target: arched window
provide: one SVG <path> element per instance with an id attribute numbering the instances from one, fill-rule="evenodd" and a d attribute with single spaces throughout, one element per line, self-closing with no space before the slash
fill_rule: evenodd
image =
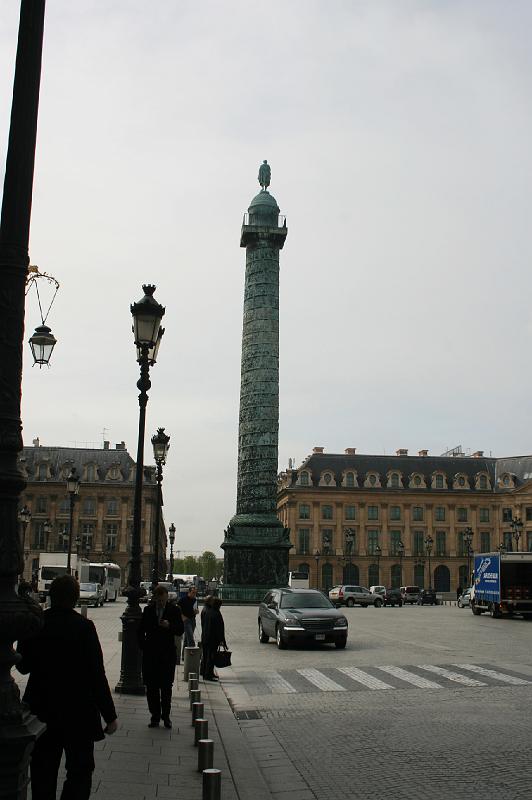
<path id="1" fill-rule="evenodd" d="M 45 463 L 41 463 L 38 467 L 38 480 L 46 480 L 47 476 L 47 466 Z"/>
<path id="2" fill-rule="evenodd" d="M 444 478 L 442 474 L 436 474 L 435 476 L 434 483 L 434 487 L 437 489 L 443 489 L 444 487 Z"/>
<path id="3" fill-rule="evenodd" d="M 443 565 L 439 565 L 434 572 L 434 587 L 436 591 L 443 592 L 450 592 L 450 572 L 447 566 Z"/>
<path id="4" fill-rule="evenodd" d="M 358 586 L 359 582 L 359 569 L 357 565 L 349 563 L 344 566 L 343 571 L 343 583 L 347 585 L 353 584 Z"/>
<path id="5" fill-rule="evenodd" d="M 301 563 L 303 564 L 299 564 L 298 569 L 299 572 L 306 573 L 308 576 L 310 571 L 309 564 L 305 563 Z"/>
<path id="6" fill-rule="evenodd" d="M 418 586 L 423 589 L 425 585 L 425 570 L 423 564 L 416 564 L 414 568 L 414 585 Z"/>
<path id="7" fill-rule="evenodd" d="M 309 479 L 309 473 L 305 471 L 300 473 L 300 485 L 304 486 L 308 486 L 310 482 Z"/>
<path id="8" fill-rule="evenodd" d="M 380 585 L 379 574 L 380 570 L 378 564 L 370 564 L 368 571 L 368 581 L 369 585 Z"/>
<path id="9" fill-rule="evenodd" d="M 401 585 L 401 567 L 398 563 L 391 566 L 390 575 L 390 580 L 391 588 L 399 588 Z"/>
<path id="10" fill-rule="evenodd" d="M 488 489 L 488 483 L 487 476 L 485 475 L 480 475 L 479 478 L 479 484 L 478 482 L 479 489 L 484 490 Z"/>
<path id="11" fill-rule="evenodd" d="M 391 477 L 390 478 L 390 487 L 393 488 L 398 488 L 400 487 L 400 483 L 399 474 L 397 473 L 392 473 Z"/>
<path id="12" fill-rule="evenodd" d="M 327 592 L 332 588 L 333 584 L 333 569 L 332 564 L 328 563 L 324 563 L 322 567 L 322 589 Z"/>
<path id="13" fill-rule="evenodd" d="M 349 471 L 346 475 L 345 482 L 345 486 L 348 488 L 353 488 L 355 485 L 354 477 L 354 473 L 350 472 Z"/>
<path id="14" fill-rule="evenodd" d="M 86 466 L 86 481 L 91 482 L 95 481 L 95 476 L 96 472 L 94 464 L 90 464 Z"/>

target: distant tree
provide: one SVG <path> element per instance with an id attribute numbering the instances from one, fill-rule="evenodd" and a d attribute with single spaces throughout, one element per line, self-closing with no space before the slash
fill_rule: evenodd
<path id="1" fill-rule="evenodd" d="M 198 560 L 194 555 L 189 555 L 184 557 L 184 568 L 183 572 L 186 574 L 198 574 Z"/>
<path id="2" fill-rule="evenodd" d="M 204 551 L 199 560 L 199 574 L 206 580 L 210 580 L 217 577 L 218 572 L 216 555 L 210 551 Z"/>

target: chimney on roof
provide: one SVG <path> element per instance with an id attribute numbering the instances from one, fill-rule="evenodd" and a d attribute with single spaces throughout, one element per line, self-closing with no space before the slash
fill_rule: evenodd
<path id="1" fill-rule="evenodd" d="M 116 443 L 115 445 L 115 449 L 118 450 L 124 450 L 126 449 L 125 442 L 123 441 L 119 443 Z"/>
<path id="2" fill-rule="evenodd" d="M 427 457 L 428 455 L 428 450 L 424 449 L 417 452 L 420 457 Z"/>
<path id="3" fill-rule="evenodd" d="M 104 450 L 109 450 L 110 446 L 110 442 L 108 441 L 104 441 Z"/>
<path id="4" fill-rule="evenodd" d="M 347 447 L 349 448 L 345 448 L 345 454 L 348 455 L 355 455 L 356 453 L 356 448 L 354 447 Z"/>
<path id="5" fill-rule="evenodd" d="M 473 456 L 475 458 L 482 458 L 484 455 L 484 451 L 480 450 L 475 452 L 474 451 Z"/>
<path id="6" fill-rule="evenodd" d="M 399 456 L 407 456 L 408 454 L 408 449 L 399 449 L 396 451 L 396 455 Z"/>
<path id="7" fill-rule="evenodd" d="M 312 451 L 314 455 L 315 454 L 322 454 L 324 451 L 324 447 L 315 446 Z"/>
<path id="8" fill-rule="evenodd" d="M 40 441 L 38 436 L 37 438 L 33 439 L 33 446 L 38 448 L 39 446 L 40 448 Z"/>

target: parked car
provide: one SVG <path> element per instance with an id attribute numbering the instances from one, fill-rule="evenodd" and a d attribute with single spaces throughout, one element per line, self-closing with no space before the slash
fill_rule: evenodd
<path id="1" fill-rule="evenodd" d="M 459 608 L 469 607 L 471 604 L 471 597 L 472 589 L 468 588 L 457 600 L 457 604 Z"/>
<path id="2" fill-rule="evenodd" d="M 289 644 L 297 642 L 335 643 L 336 648 L 343 649 L 347 645 L 348 623 L 346 618 L 319 590 L 282 588 L 269 590 L 260 605 L 258 613 L 258 629 L 259 641 L 264 644 L 268 642 L 270 637 L 275 638 L 278 649 L 284 649 Z"/>
<path id="3" fill-rule="evenodd" d="M 148 603 L 151 598 L 151 593 L 152 581 L 142 581 L 140 584 L 140 588 L 142 593 L 139 599 L 139 603 Z"/>
<path id="4" fill-rule="evenodd" d="M 394 606 L 396 605 L 400 607 L 403 605 L 403 601 L 400 589 L 396 588 L 389 588 L 391 589 L 386 589 L 383 595 L 383 601 L 385 606 Z"/>
<path id="5" fill-rule="evenodd" d="M 365 607 L 369 605 L 373 605 L 377 608 L 383 606 L 383 600 L 382 595 L 370 592 L 370 590 L 365 587 L 353 585 L 341 585 L 332 588 L 329 592 L 329 599 L 334 605 L 339 606 L 344 605 L 351 607 L 358 605 Z"/>
<path id="6" fill-rule="evenodd" d="M 432 605 L 438 605 L 438 602 L 435 590 L 431 588 L 429 589 L 422 589 L 419 596 L 418 600 L 418 604 L 421 605 L 429 604 Z"/>
<path id="7" fill-rule="evenodd" d="M 78 604 L 81 605 L 93 605 L 94 607 L 103 606 L 105 601 L 103 587 L 98 583 L 80 583 L 80 592 Z"/>
<path id="8" fill-rule="evenodd" d="M 383 595 L 384 595 L 386 591 L 386 587 L 381 585 L 373 585 L 375 586 L 370 586 L 369 591 L 372 593 L 377 593 Z"/>
<path id="9" fill-rule="evenodd" d="M 421 591 L 420 587 L 416 586 L 405 586 L 400 589 L 404 605 L 406 603 L 413 604 L 418 602 L 419 596 Z"/>

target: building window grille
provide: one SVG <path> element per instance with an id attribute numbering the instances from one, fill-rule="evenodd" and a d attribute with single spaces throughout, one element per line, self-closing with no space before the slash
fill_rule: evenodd
<path id="1" fill-rule="evenodd" d="M 412 517 L 413 521 L 423 521 L 423 507 L 415 506 L 414 506 L 412 510 Z"/>
<path id="2" fill-rule="evenodd" d="M 466 508 L 461 507 L 457 508 L 457 520 L 459 523 L 463 523 L 468 521 L 468 512 L 467 508 Z"/>
<path id="3" fill-rule="evenodd" d="M 424 531 L 414 531 L 413 550 L 413 554 L 416 556 L 420 556 L 424 555 Z"/>
<path id="4" fill-rule="evenodd" d="M 377 506 L 371 505 L 369 506 L 368 507 L 368 520 L 377 520 L 379 517 L 379 507 Z"/>
<path id="5" fill-rule="evenodd" d="M 490 517 L 489 508 L 480 508 L 479 511 L 479 521 L 482 523 L 488 523 L 490 519 Z"/>
<path id="6" fill-rule="evenodd" d="M 484 474 L 479 477 L 479 489 L 484 490 L 488 489 L 488 483 L 487 478 Z"/>
<path id="7" fill-rule="evenodd" d="M 503 508 L 502 513 L 502 518 L 503 522 L 511 522 L 512 520 L 512 509 L 510 508 Z"/>
<path id="8" fill-rule="evenodd" d="M 400 488 L 400 482 L 399 475 L 396 473 L 392 473 L 390 481 L 390 487 L 393 488 Z"/>
<path id="9" fill-rule="evenodd" d="M 299 507 L 299 518 L 302 519 L 310 519 L 310 505 L 306 504 L 300 504 Z"/>
<path id="10" fill-rule="evenodd" d="M 436 531 L 436 557 L 442 557 L 446 556 L 446 531 Z"/>
<path id="11" fill-rule="evenodd" d="M 446 510 L 445 507 L 436 507 L 435 510 L 435 520 L 439 522 L 441 522 L 445 521 L 446 514 L 445 513 Z"/>
<path id="12" fill-rule="evenodd" d="M 532 507 L 526 507 L 525 512 L 526 517 L 526 521 L 532 521 Z"/>
<path id="13" fill-rule="evenodd" d="M 81 538 L 82 546 L 84 550 L 93 550 L 94 523 L 83 523 L 81 526 Z"/>
<path id="14" fill-rule="evenodd" d="M 355 485 L 354 474 L 355 473 L 349 472 L 346 475 L 346 477 L 345 484 L 347 488 L 354 488 Z"/>
<path id="15" fill-rule="evenodd" d="M 94 498 L 84 498 L 82 506 L 82 514 L 86 516 L 96 516 L 96 502 Z"/>
<path id="16" fill-rule="evenodd" d="M 107 516 L 115 516 L 119 514 L 119 502 L 117 498 L 109 498 L 107 502 Z"/>
<path id="17" fill-rule="evenodd" d="M 512 547 L 512 533 L 510 532 L 504 532 L 503 535 L 503 539 L 504 549 L 509 552 L 511 552 L 513 548 Z"/>
<path id="18" fill-rule="evenodd" d="M 331 520 L 332 520 L 333 516 L 333 509 L 332 505 L 326 505 L 322 506 L 322 519 Z"/>
<path id="19" fill-rule="evenodd" d="M 39 496 L 36 498 L 35 513 L 47 513 L 47 498 L 43 496 Z"/>
<path id="20" fill-rule="evenodd" d="M 439 474 L 438 473 L 435 477 L 435 488 L 438 489 L 443 489 L 444 487 L 444 479 L 443 475 Z"/>
<path id="21" fill-rule="evenodd" d="M 38 550 L 46 550 L 46 536 L 44 528 L 45 522 L 43 521 L 36 521 L 34 524 L 34 548 Z"/>
<path id="22" fill-rule="evenodd" d="M 355 520 L 356 518 L 356 507 L 353 505 L 349 505 L 345 507 L 345 519 L 348 520 Z"/>
<path id="23" fill-rule="evenodd" d="M 309 555 L 310 530 L 306 528 L 300 528 L 298 531 L 298 553 L 302 555 Z"/>
<path id="24" fill-rule="evenodd" d="M 379 544 L 379 530 L 368 530 L 367 534 L 368 540 L 368 555 L 375 555 L 377 551 L 377 548 Z"/>
<path id="25" fill-rule="evenodd" d="M 390 520 L 392 520 L 396 521 L 401 519 L 401 507 L 399 506 L 390 506 Z"/>
<path id="26" fill-rule="evenodd" d="M 117 548 L 118 534 L 118 525 L 115 523 L 111 523 L 106 525 L 106 550 L 109 552 L 115 551 Z"/>
<path id="27" fill-rule="evenodd" d="M 401 531 L 396 530 L 392 530 L 390 533 L 390 555 L 394 556 L 398 556 L 400 551 L 400 547 L 399 547 L 401 540 Z"/>
<path id="28" fill-rule="evenodd" d="M 490 537 L 490 531 L 483 531 L 480 535 L 480 543 L 481 551 L 485 553 L 490 552 L 491 548 Z"/>
<path id="29" fill-rule="evenodd" d="M 309 480 L 309 476 L 308 472 L 302 472 L 300 475 L 300 485 L 305 486 L 309 486 L 310 482 Z"/>

